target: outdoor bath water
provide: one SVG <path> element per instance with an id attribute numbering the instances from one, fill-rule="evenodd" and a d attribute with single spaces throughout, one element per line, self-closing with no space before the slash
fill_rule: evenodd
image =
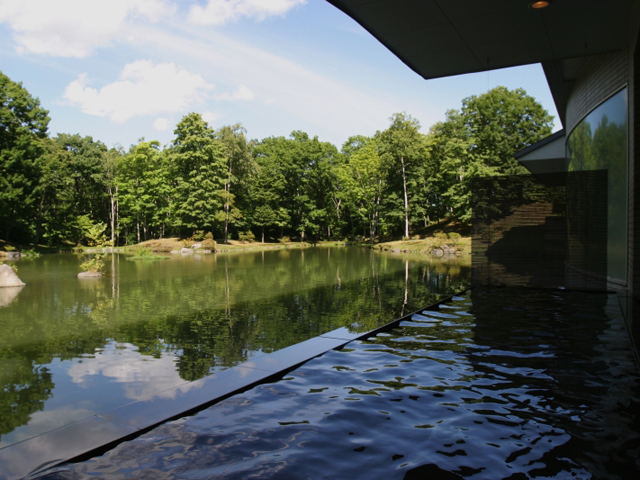
<path id="1" fill-rule="evenodd" d="M 49 480 L 101 478 L 136 479 L 235 479 L 258 478 L 299 479 L 525 479 L 530 478 L 628 480 L 640 478 L 640 380 L 616 295 L 508 288 L 477 289 L 437 308 L 421 312 L 391 330 L 326 353 L 291 372 L 275 383 L 263 384 L 188 417 L 165 424 L 100 456 L 80 463 L 60 466 L 38 478 Z"/>

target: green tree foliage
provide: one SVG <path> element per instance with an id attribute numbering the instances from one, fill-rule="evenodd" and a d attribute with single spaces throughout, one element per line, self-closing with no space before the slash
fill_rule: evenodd
<path id="1" fill-rule="evenodd" d="M 49 119 L 47 110 L 41 107 L 38 99 L 31 96 L 21 83 L 13 82 L 0 71 L 0 223 L 5 240 L 14 239 L 22 241 L 34 237 L 33 222 L 37 209 L 34 191 L 39 182 L 38 161 L 43 153 L 43 142 L 46 138 Z"/>
<path id="2" fill-rule="evenodd" d="M 280 227 L 280 238 L 286 233 L 297 234 L 302 242 L 308 234 L 316 237 L 322 231 L 329 231 L 331 221 L 327 211 L 333 208 L 326 191 L 331 189 L 332 166 L 338 155 L 337 149 L 332 144 L 319 141 L 317 137 L 311 138 L 305 132 L 293 131 L 289 139 L 282 137 L 270 137 L 259 142 L 254 149 L 258 170 L 252 186 L 255 209 L 253 213 L 259 227 Z"/>
<path id="3" fill-rule="evenodd" d="M 367 139 L 361 136 L 357 140 L 357 148 L 349 148 L 355 145 L 351 138 L 343 147 L 343 151 L 351 152 L 349 163 L 342 166 L 336 171 L 344 192 L 342 196 L 364 224 L 368 224 L 368 235 L 372 243 L 375 239 L 379 224 L 382 196 L 386 186 L 387 178 L 379 152 L 378 142 L 374 139 Z"/>
<path id="4" fill-rule="evenodd" d="M 153 236 L 162 237 L 171 216 L 171 205 L 172 191 L 169 170 L 166 160 L 166 155 L 161 152 L 159 142 L 142 142 L 132 148 L 129 154 L 122 157 L 118 164 L 117 178 L 119 217 L 126 237 L 134 234 L 137 243 Z"/>
<path id="5" fill-rule="evenodd" d="M 470 146 L 470 151 L 476 158 L 482 158 L 486 166 L 501 174 L 526 174 L 527 170 L 518 163 L 512 155 L 551 134 L 553 117 L 532 97 L 528 95 L 525 90 L 520 88 L 512 90 L 499 86 L 482 95 L 468 97 L 463 100 L 460 119 L 473 142 Z"/>
<path id="6" fill-rule="evenodd" d="M 200 114 L 190 113 L 179 122 L 174 132 L 176 137 L 173 143 L 174 148 L 170 155 L 170 159 L 176 184 L 175 201 L 175 225 L 179 227 L 194 231 L 199 228 L 213 228 L 216 222 L 216 214 L 221 211 L 227 199 L 225 188 L 225 181 L 228 177 L 227 163 L 225 155 L 225 146 L 215 138 L 215 132 L 202 118 Z"/>
<path id="7" fill-rule="evenodd" d="M 227 241 L 230 222 L 239 220 L 243 215 L 239 209 L 234 207 L 238 197 L 243 200 L 247 198 L 248 181 L 257 168 L 251 152 L 251 143 L 246 141 L 246 130 L 240 123 L 230 126 L 224 126 L 216 132 L 215 137 L 223 144 L 225 157 L 227 174 L 224 183 L 224 212 L 222 216 L 224 224 L 224 241 Z M 248 203 L 240 201 L 240 205 L 246 207 Z"/>
<path id="8" fill-rule="evenodd" d="M 73 237 L 75 232 L 68 230 L 72 219 L 73 199 L 72 193 L 73 183 L 71 172 L 71 154 L 62 148 L 58 143 L 46 137 L 42 142 L 43 151 L 37 162 L 39 180 L 34 190 L 34 199 L 35 215 L 33 243 L 38 244 L 41 239 L 50 244 L 60 244 L 65 240 Z"/>
<path id="9" fill-rule="evenodd" d="M 419 184 L 419 175 L 424 173 L 420 167 L 426 160 L 426 153 L 424 137 L 419 131 L 420 125 L 416 119 L 404 113 L 396 113 L 390 118 L 391 124 L 388 129 L 376 135 L 380 144 L 381 156 L 388 172 L 387 185 L 390 190 L 386 196 L 387 208 L 387 216 L 395 219 L 402 218 L 404 222 L 404 236 L 409 238 L 410 234 L 411 219 L 416 217 L 415 204 L 414 200 L 417 199 L 417 188 Z"/>
<path id="10" fill-rule="evenodd" d="M 258 141 L 248 141 L 242 124 L 228 125 L 214 131 L 198 113 L 189 113 L 176 125 L 174 142 L 163 150 L 158 141 L 141 141 L 125 154 L 121 149 L 108 149 L 103 143 L 87 136 L 60 134 L 52 139 L 47 136 L 48 112 L 19 84 L 0 74 L 0 234 L 6 239 L 55 245 L 83 242 L 87 224 L 105 224 L 112 243 L 132 243 L 172 234 L 190 238 L 197 230 L 226 238 L 253 231 L 261 240 L 288 237 L 302 241 L 359 235 L 372 241 L 378 236 L 394 234 L 409 237 L 414 229 L 450 217 L 466 223 L 471 219 L 471 181 L 474 177 L 524 173 L 512 154 L 551 133 L 551 116 L 522 89 L 511 90 L 501 87 L 463 100 L 461 109 L 448 111 L 445 120 L 432 126 L 427 136 L 420 132 L 420 122 L 404 112 L 391 115 L 389 127 L 371 137 L 351 136 L 339 152 L 333 145 L 296 130 L 288 137 L 271 137 Z M 613 147 L 584 124 L 584 132 L 578 129 L 572 137 L 574 154 L 590 169 Z M 612 130 L 605 120 L 599 131 Z"/>
<path id="11" fill-rule="evenodd" d="M 69 153 L 69 172 L 72 180 L 71 191 L 71 201 L 72 215 L 77 222 L 81 216 L 86 215 L 93 219 L 105 219 L 108 214 L 108 203 L 105 185 L 105 155 L 108 149 L 102 142 L 93 140 L 90 136 L 83 137 L 79 135 L 59 134 L 54 140 L 62 148 Z M 72 240 L 76 243 L 81 241 L 82 229 L 77 225 L 71 225 L 70 231 L 74 232 Z M 73 224 L 73 218 L 69 220 Z"/>
<path id="12" fill-rule="evenodd" d="M 528 174 L 527 170 L 515 161 L 514 154 L 519 151 L 549 135 L 552 127 L 552 118 L 534 98 L 527 95 L 523 89 L 509 90 L 504 87 L 497 87 L 484 94 L 465 98 L 460 111 L 448 111 L 446 120 L 432 127 L 428 144 L 433 164 L 437 166 L 434 201 L 440 206 L 437 210 L 438 216 L 450 215 L 464 223 L 471 219 L 471 198 L 470 181 L 473 177 L 482 176 Z"/>

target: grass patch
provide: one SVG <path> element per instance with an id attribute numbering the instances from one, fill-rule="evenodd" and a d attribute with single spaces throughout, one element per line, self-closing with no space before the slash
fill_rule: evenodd
<path id="1" fill-rule="evenodd" d="M 152 251 L 149 247 L 143 246 L 137 246 L 134 251 L 134 255 L 126 260 L 141 260 L 145 261 L 149 260 L 153 261 L 158 260 L 165 260 L 169 258 L 165 256 L 158 255 Z"/>
<path id="2" fill-rule="evenodd" d="M 165 238 L 145 241 L 141 243 L 131 247 L 126 248 L 127 251 L 131 251 L 135 254 L 137 248 L 143 247 L 148 249 L 152 252 L 163 252 L 168 253 L 174 250 L 180 250 L 184 246 L 182 241 L 176 237 L 169 238 Z"/>
<path id="3" fill-rule="evenodd" d="M 414 252 L 429 253 L 434 249 L 447 245 L 454 248 L 463 254 L 471 254 L 471 237 L 466 237 L 452 238 L 441 236 L 432 236 L 434 237 L 418 238 L 410 240 L 404 240 L 385 242 L 374 245 L 373 248 L 380 250 L 397 250 Z"/>
<path id="4" fill-rule="evenodd" d="M 256 242 L 247 244 L 240 241 L 230 240 L 226 243 L 217 242 L 216 251 L 221 252 L 230 252 L 253 251 L 261 251 L 278 249 L 297 248 L 305 248 L 313 246 L 309 243 L 305 242 L 290 242 L 268 243 L 262 243 Z"/>

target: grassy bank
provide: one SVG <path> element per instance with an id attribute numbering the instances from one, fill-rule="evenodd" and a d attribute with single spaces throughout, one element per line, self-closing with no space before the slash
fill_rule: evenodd
<path id="1" fill-rule="evenodd" d="M 392 239 L 387 241 L 371 244 L 365 241 L 322 241 L 315 244 L 304 242 L 281 242 L 263 243 L 252 241 L 243 242 L 238 240 L 230 240 L 226 243 L 218 242 L 215 247 L 216 252 L 229 252 L 260 251 L 293 248 L 305 248 L 313 246 L 322 247 L 334 247 L 352 245 L 367 247 L 383 251 L 405 252 L 429 254 L 435 248 L 440 248 L 446 245 L 453 248 L 462 254 L 471 254 L 471 247 L 470 226 L 444 221 L 415 231 L 411 239 Z M 143 249 L 158 253 L 168 253 L 185 247 L 184 241 L 177 237 L 171 237 L 144 241 L 139 244 L 123 247 L 125 252 L 135 254 Z M 0 257 L 4 256 L 6 251 L 22 250 L 19 245 L 14 245 L 0 240 Z M 60 251 L 60 248 L 49 248 L 41 246 L 34 247 L 30 247 L 41 253 L 54 253 Z M 69 246 L 69 250 L 76 250 L 75 246 Z"/>
<path id="2" fill-rule="evenodd" d="M 273 243 L 248 242 L 244 243 L 237 240 L 230 240 L 226 243 L 217 242 L 215 248 L 217 252 L 254 251 L 271 250 L 275 249 L 294 248 L 301 248 L 313 246 L 311 244 L 303 242 Z M 185 246 L 182 240 L 176 237 L 145 241 L 130 247 L 124 247 L 127 251 L 142 247 L 148 248 L 154 252 L 162 252 L 167 253 L 173 250 L 180 250 Z"/>
<path id="3" fill-rule="evenodd" d="M 428 254 L 435 248 L 440 248 L 445 245 L 452 247 L 462 254 L 471 254 L 471 237 L 461 237 L 455 240 L 449 238 L 429 237 L 416 239 L 392 241 L 374 244 L 373 248 L 377 250 L 390 251 L 396 251 Z"/>

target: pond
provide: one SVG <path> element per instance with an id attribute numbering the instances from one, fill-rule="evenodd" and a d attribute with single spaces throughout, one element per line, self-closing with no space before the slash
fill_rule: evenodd
<path id="1" fill-rule="evenodd" d="M 108 260 L 107 275 L 101 279 L 81 280 L 76 278 L 83 255 L 61 254 L 17 262 L 20 278 L 27 284 L 14 298 L 0 297 L 0 448 L 62 426 L 175 387 L 248 360 L 261 353 L 269 353 L 343 326 L 355 331 L 367 331 L 429 304 L 438 294 L 459 291 L 470 279 L 470 257 L 441 261 L 423 255 L 393 254 L 352 247 L 336 248 L 311 248 L 181 257 L 175 255 L 164 261 L 129 261 L 126 255 L 113 254 Z"/>

